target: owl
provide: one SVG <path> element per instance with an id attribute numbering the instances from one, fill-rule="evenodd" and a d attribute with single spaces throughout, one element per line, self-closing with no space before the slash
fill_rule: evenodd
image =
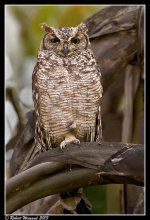
<path id="1" fill-rule="evenodd" d="M 76 143 L 78 144 L 82 141 L 92 142 L 93 141 L 100 141 L 102 137 L 101 114 L 101 101 L 102 95 L 101 74 L 91 49 L 90 48 L 90 44 L 87 32 L 86 24 L 82 23 L 76 27 L 65 27 L 57 29 L 46 24 L 42 24 L 42 27 L 45 31 L 37 57 L 37 62 L 34 68 L 32 78 L 32 86 L 33 98 L 36 115 L 35 142 L 37 147 L 43 152 L 51 148 L 58 147 L 64 148 L 68 143 Z"/>

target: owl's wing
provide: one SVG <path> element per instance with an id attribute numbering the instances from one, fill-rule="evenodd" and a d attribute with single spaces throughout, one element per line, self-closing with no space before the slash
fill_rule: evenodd
<path id="1" fill-rule="evenodd" d="M 47 137 L 47 135 L 44 131 L 40 124 L 40 113 L 39 109 L 40 101 L 40 95 L 41 95 L 39 91 L 37 90 L 39 89 L 37 83 L 38 83 L 37 76 L 38 71 L 40 71 L 39 68 L 39 63 L 37 62 L 34 68 L 32 76 L 32 93 L 34 102 L 34 106 L 36 115 L 35 135 L 34 140 L 35 138 L 35 144 L 36 148 L 37 148 L 41 151 L 45 151 L 53 146 L 52 145 L 53 140 L 50 140 L 53 138 Z"/>
<path id="2" fill-rule="evenodd" d="M 101 104 L 99 104 L 98 110 L 96 118 L 96 127 L 95 132 L 96 142 L 102 141 L 102 130 L 101 115 Z"/>
<path id="3" fill-rule="evenodd" d="M 101 117 L 102 113 L 101 112 L 102 100 L 103 88 L 101 84 L 100 87 L 100 92 L 99 94 L 100 98 L 99 102 L 98 111 L 96 117 L 96 130 L 95 128 L 96 132 L 95 135 L 97 143 L 98 142 L 99 142 L 103 140 L 102 133 L 102 126 Z M 101 72 L 99 66 L 97 66 L 98 73 L 99 75 L 99 79 L 101 83 Z"/>

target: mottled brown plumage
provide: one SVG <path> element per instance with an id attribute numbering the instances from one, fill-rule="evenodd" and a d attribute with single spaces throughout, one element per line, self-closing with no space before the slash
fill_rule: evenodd
<path id="1" fill-rule="evenodd" d="M 33 94 L 33 98 L 36 114 L 36 128 L 35 137 L 36 145 L 43 151 L 44 151 L 52 147 L 56 147 L 60 145 L 61 148 L 65 147 L 67 143 L 73 142 L 78 143 L 81 141 L 94 141 L 102 139 L 101 118 L 101 106 L 102 88 L 100 78 L 100 71 L 96 63 L 93 53 L 89 47 L 90 45 L 87 33 L 87 29 L 85 25 L 81 23 L 78 27 L 62 28 L 56 29 L 44 24 L 42 26 L 46 32 L 42 40 L 40 49 L 38 53 L 37 62 L 34 68 L 32 82 Z"/>

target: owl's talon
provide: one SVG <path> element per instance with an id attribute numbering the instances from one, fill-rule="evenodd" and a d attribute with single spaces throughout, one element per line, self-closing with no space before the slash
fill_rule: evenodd
<path id="1" fill-rule="evenodd" d="M 66 145 L 73 143 L 76 144 L 80 144 L 80 140 L 75 138 L 76 139 L 70 140 L 65 140 L 60 143 L 60 148 L 62 149 L 66 147 Z"/>
<path id="2" fill-rule="evenodd" d="M 80 144 L 80 140 L 79 139 L 75 139 L 73 142 L 73 143 L 78 144 Z"/>
<path id="3" fill-rule="evenodd" d="M 60 143 L 60 148 L 62 149 L 66 147 L 67 143 L 65 140 Z"/>

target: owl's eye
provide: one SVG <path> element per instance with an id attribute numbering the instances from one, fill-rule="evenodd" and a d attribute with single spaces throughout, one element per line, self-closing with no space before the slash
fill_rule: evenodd
<path id="1" fill-rule="evenodd" d="M 55 37 L 51 39 L 51 42 L 54 43 L 59 43 L 61 41 L 56 37 Z"/>
<path id="2" fill-rule="evenodd" d="M 75 37 L 71 39 L 71 42 L 75 44 L 78 44 L 80 42 L 79 38 Z"/>

